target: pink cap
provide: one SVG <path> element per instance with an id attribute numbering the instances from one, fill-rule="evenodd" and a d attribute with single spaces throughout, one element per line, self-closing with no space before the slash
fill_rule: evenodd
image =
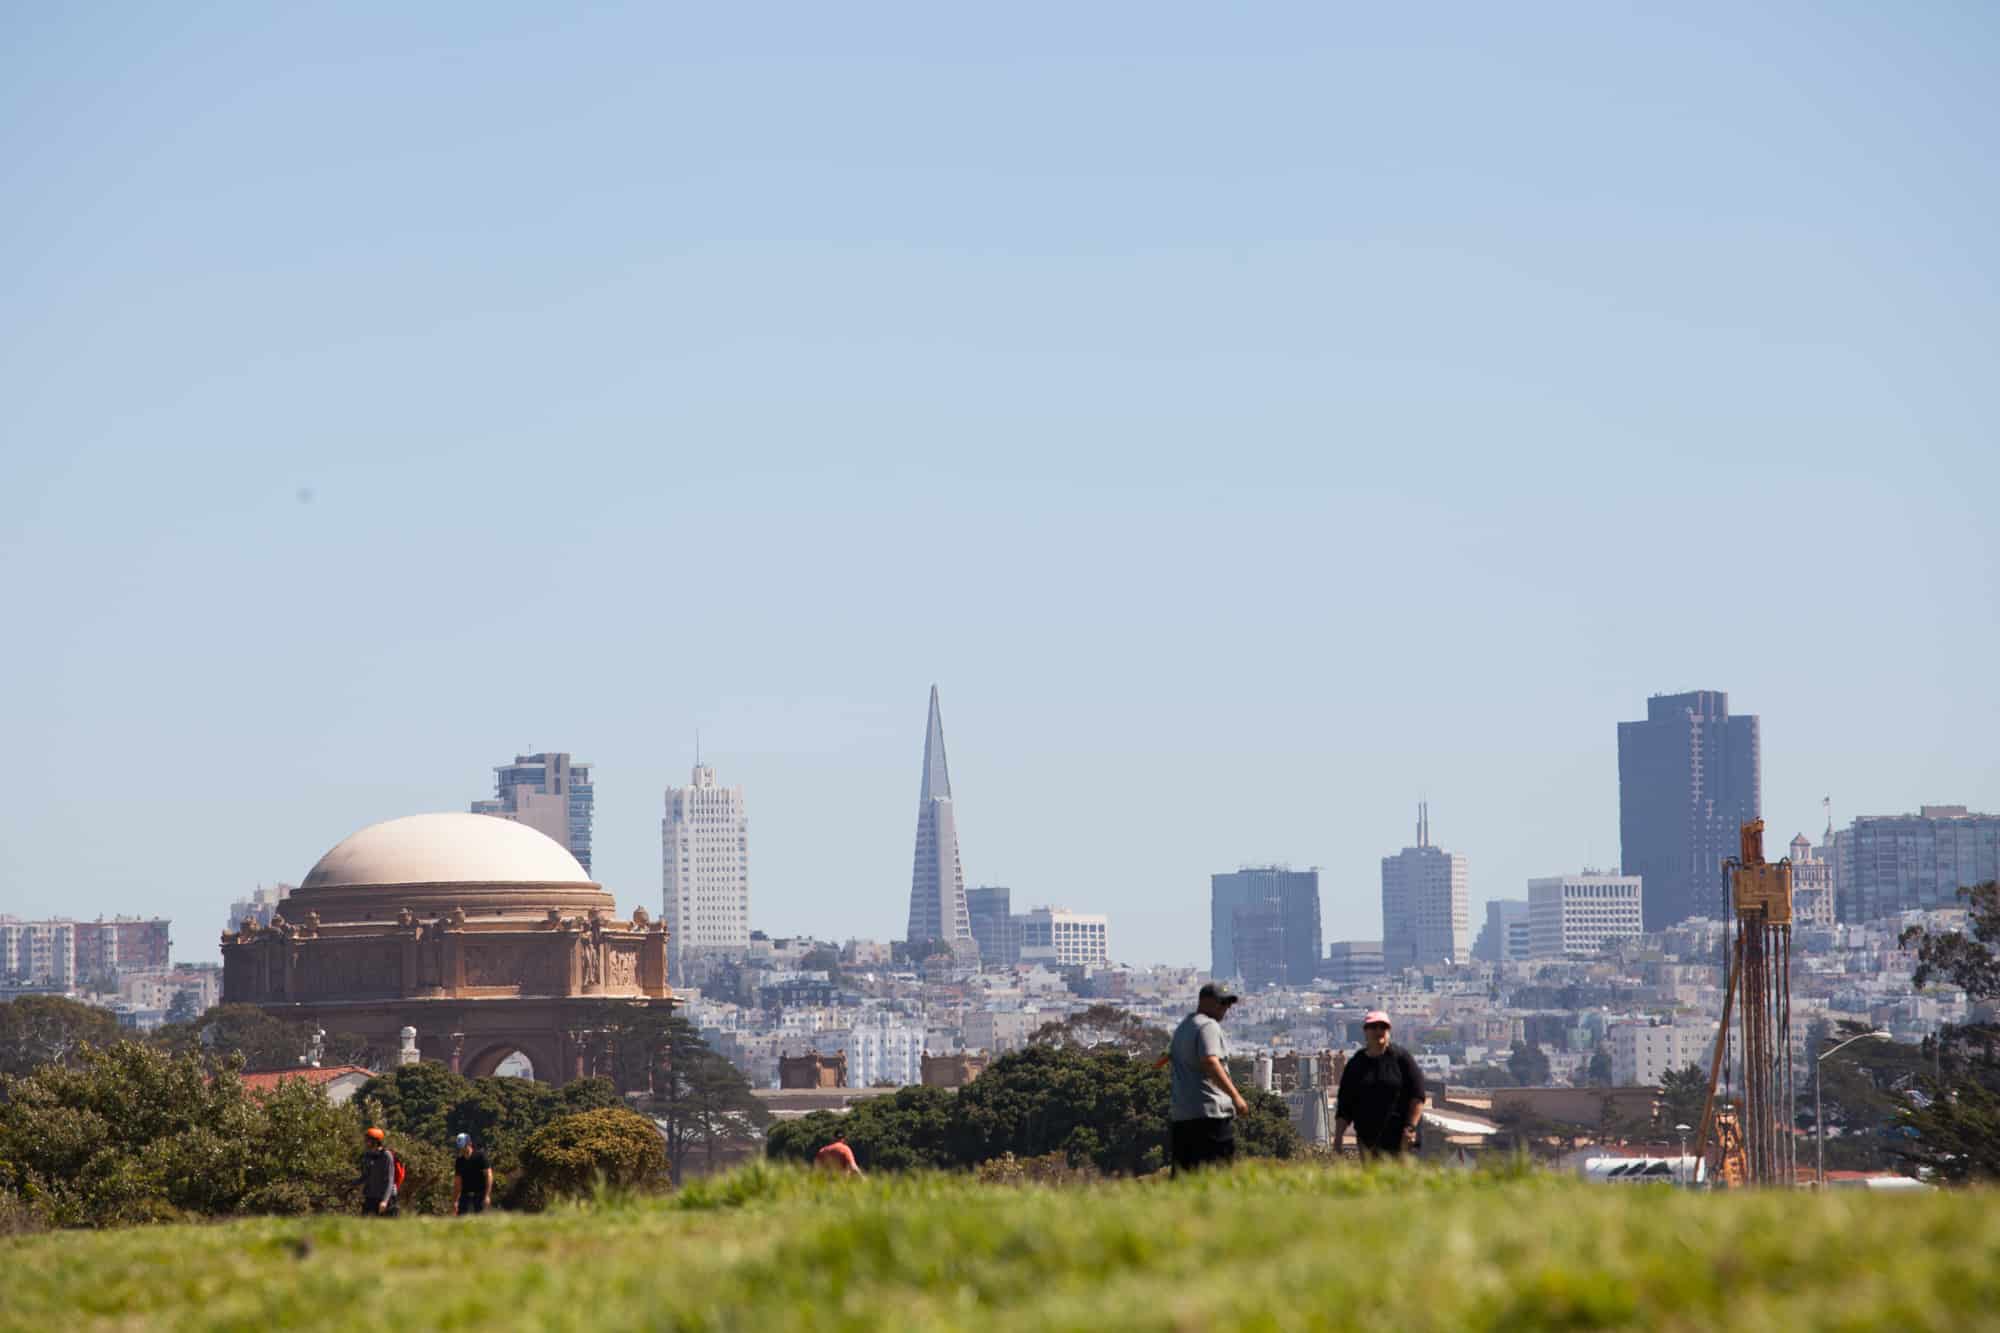
<path id="1" fill-rule="evenodd" d="M 1378 1010 L 1371 1010 L 1366 1013 L 1362 1021 L 1364 1026 L 1379 1024 L 1386 1026 L 1392 1026 L 1391 1019 L 1386 1012 Z"/>

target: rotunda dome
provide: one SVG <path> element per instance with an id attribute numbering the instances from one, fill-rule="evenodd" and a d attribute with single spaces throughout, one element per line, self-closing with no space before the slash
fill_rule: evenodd
<path id="1" fill-rule="evenodd" d="M 588 873 L 565 847 L 535 828 L 507 819 L 465 811 L 409 815 L 368 826 L 346 838 L 321 857 L 301 883 L 302 891 L 368 885 L 515 884 L 593 884 Z"/>

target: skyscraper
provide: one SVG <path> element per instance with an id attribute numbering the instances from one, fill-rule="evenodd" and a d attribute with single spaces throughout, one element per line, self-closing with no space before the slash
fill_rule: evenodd
<path id="1" fill-rule="evenodd" d="M 1596 954 L 1607 941 L 1631 938 L 1641 933 L 1643 912 L 1643 883 L 1642 878 L 1587 870 L 1575 875 L 1529 879 L 1531 958 L 1582 957 Z"/>
<path id="2" fill-rule="evenodd" d="M 1318 870 L 1299 871 L 1273 865 L 1211 875 L 1211 976 L 1238 979 L 1247 987 L 1278 986 L 1308 987 L 1319 971 L 1322 940 Z"/>
<path id="3" fill-rule="evenodd" d="M 1011 894 L 1009 888 L 1001 886 L 982 886 L 966 890 L 970 926 L 984 967 L 1010 967 L 1021 961 L 1022 935 L 1020 919 L 1011 915 Z"/>
<path id="4" fill-rule="evenodd" d="M 962 873 L 937 686 L 931 688 L 914 856 L 907 939 L 913 948 L 941 940 L 957 954 L 972 955 L 978 952 L 971 931 Z"/>
<path id="5" fill-rule="evenodd" d="M 743 787 L 718 787 L 713 767 L 696 762 L 689 786 L 667 788 L 662 826 L 663 860 L 663 911 L 669 934 L 670 965 L 676 982 L 684 959 L 715 951 L 749 949 L 748 823 Z"/>
<path id="6" fill-rule="evenodd" d="M 1527 957 L 1529 902 L 1525 899 L 1492 899 L 1487 901 L 1485 925 L 1473 943 L 1472 956 L 1476 960 L 1497 963 Z M 1517 939 L 1520 947 L 1511 947 Z"/>
<path id="7" fill-rule="evenodd" d="M 569 753 L 542 753 L 516 756 L 514 763 L 495 767 L 495 799 L 471 802 L 470 811 L 521 822 L 537 829 L 567 848 L 587 872 L 591 869 L 593 794 L 589 766 L 573 764 Z"/>
<path id="8" fill-rule="evenodd" d="M 1381 860 L 1384 964 L 1391 975 L 1416 964 L 1461 963 L 1470 959 L 1469 871 L 1466 857 L 1430 845 L 1427 805 L 1420 804 L 1414 845 Z"/>
<path id="9" fill-rule="evenodd" d="M 1738 851 L 1740 826 L 1761 816 L 1761 770 L 1759 720 L 1755 715 L 1730 716 L 1726 691 L 1698 691 L 1649 697 L 1646 720 L 1618 723 L 1621 870 L 1643 880 L 1644 927 L 1652 932 L 1694 917 L 1722 918 L 1728 910 L 1721 863 Z"/>
<path id="10" fill-rule="evenodd" d="M 1962 805 L 1925 805 L 1915 814 L 1858 817 L 1838 835 L 1837 863 L 1833 878 L 1840 921 L 1865 922 L 1911 910 L 1961 906 L 1958 889 L 2000 878 L 2000 815 L 1975 812 Z"/>

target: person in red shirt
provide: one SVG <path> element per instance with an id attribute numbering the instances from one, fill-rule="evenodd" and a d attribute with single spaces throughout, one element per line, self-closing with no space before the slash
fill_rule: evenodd
<path id="1" fill-rule="evenodd" d="M 846 1144 L 844 1131 L 836 1131 L 833 1141 L 821 1148 L 815 1155 L 815 1163 L 817 1167 L 856 1177 L 862 1174 L 851 1148 Z"/>

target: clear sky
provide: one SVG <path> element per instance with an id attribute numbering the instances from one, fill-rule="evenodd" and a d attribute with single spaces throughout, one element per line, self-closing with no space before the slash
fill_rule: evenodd
<path id="1" fill-rule="evenodd" d="M 305 870 L 360 825 L 489 795 L 492 765 L 532 749 L 566 749 L 596 769 L 596 871 L 624 906 L 658 907 L 660 794 L 702 751 L 750 802 L 755 927 L 889 939 L 904 927 L 928 685 L 940 684 L 968 882 L 1112 916 L 1113 953 L 1135 962 L 1207 959 L 1207 874 L 1265 860 L 1322 866 L 1328 939 L 1379 934 L 1379 857 L 1407 843 L 1422 796 L 1438 843 L 1470 856 L 1474 903 L 1618 854 L 1615 728 L 1653 693 L 1715 687 L 1763 719 L 1765 808 L 1779 842 L 1822 821 L 1950 801 L 2000 809 L 1999 450 L 2000 18 L 1985 4 L 1291 6 L 12 5 L 0 24 L 0 912 L 172 914 L 180 957 L 209 959 L 229 899 Z"/>

